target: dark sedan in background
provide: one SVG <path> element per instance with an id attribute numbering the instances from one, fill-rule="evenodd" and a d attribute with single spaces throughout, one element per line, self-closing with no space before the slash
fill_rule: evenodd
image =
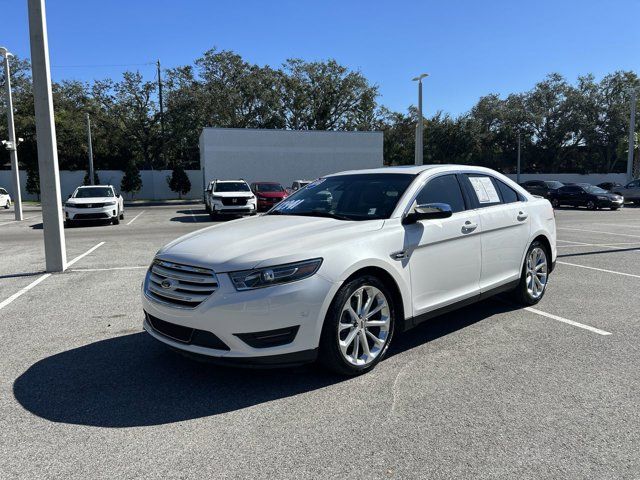
<path id="1" fill-rule="evenodd" d="M 251 189 L 257 199 L 257 207 L 258 211 L 263 211 L 268 210 L 288 196 L 288 194 L 284 187 L 279 183 L 275 182 L 255 182 L 251 184 Z"/>
<path id="2" fill-rule="evenodd" d="M 574 184 L 572 185 L 566 185 L 557 189 L 550 193 L 549 199 L 553 207 L 568 206 L 578 207 L 583 206 L 593 210 L 600 208 L 608 208 L 615 210 L 623 206 L 624 200 L 622 196 L 611 193 L 601 188 L 587 184 Z"/>
<path id="3" fill-rule="evenodd" d="M 601 188 L 610 192 L 615 193 L 616 188 L 617 189 L 623 188 L 625 187 L 621 184 L 616 182 L 605 182 L 597 185 L 597 187 Z"/>
<path id="4" fill-rule="evenodd" d="M 564 184 L 558 181 L 552 181 L 532 180 L 521 183 L 520 185 L 531 194 L 541 196 L 545 198 L 549 198 L 550 193 L 556 190 L 564 185 Z"/>

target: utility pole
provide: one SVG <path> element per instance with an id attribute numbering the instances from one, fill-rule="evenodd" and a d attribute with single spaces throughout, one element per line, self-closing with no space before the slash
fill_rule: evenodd
<path id="1" fill-rule="evenodd" d="M 160 114 L 161 134 L 161 148 L 160 155 L 163 162 L 164 167 L 167 168 L 164 150 L 165 132 L 164 123 L 163 102 L 162 85 L 161 70 L 160 61 L 158 58 L 157 63 L 158 91 L 159 95 L 159 110 Z"/>
<path id="2" fill-rule="evenodd" d="M 90 117 L 89 113 L 86 113 L 86 120 L 88 140 L 89 177 L 89 185 L 95 185 L 94 176 L 94 168 L 92 146 L 92 141 L 91 130 Z"/>
<path id="3" fill-rule="evenodd" d="M 423 165 L 423 142 L 424 129 L 422 107 L 422 79 L 428 76 L 427 72 L 420 75 L 412 79 L 414 81 L 418 81 L 418 118 L 416 135 L 415 148 L 415 165 Z"/>
<path id="4" fill-rule="evenodd" d="M 519 185 L 520 182 L 521 170 L 521 135 L 520 131 L 518 131 L 517 144 L 517 177 L 516 181 Z"/>
<path id="5" fill-rule="evenodd" d="M 23 217 L 19 173 L 19 168 L 17 152 L 17 147 L 20 140 L 16 140 L 13 113 L 9 58 L 12 54 L 4 47 L 0 47 L 0 55 L 4 56 L 5 83 L 6 95 L 7 118 L 9 139 L 8 142 L 3 142 L 10 155 L 12 174 L 14 211 L 15 215 L 15 220 L 19 221 L 23 220 Z"/>
<path id="6" fill-rule="evenodd" d="M 635 125 L 636 103 L 637 103 L 636 98 L 637 92 L 635 88 L 631 90 L 631 108 L 629 129 L 628 150 L 627 175 L 627 182 L 631 182 L 633 179 L 633 168 L 635 145 Z"/>
<path id="7" fill-rule="evenodd" d="M 28 7 L 30 42 L 37 143 L 37 147 L 40 183 L 44 236 L 46 267 L 47 272 L 60 272 L 65 270 L 67 265 L 62 209 L 53 102 L 52 97 L 46 14 L 44 0 L 28 0 Z"/>

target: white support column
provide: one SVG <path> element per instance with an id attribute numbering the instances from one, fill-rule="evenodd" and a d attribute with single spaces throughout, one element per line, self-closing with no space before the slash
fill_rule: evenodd
<path id="1" fill-rule="evenodd" d="M 38 160 L 43 220 L 46 264 L 47 272 L 65 271 L 66 267 L 66 254 L 60 185 L 53 103 L 52 96 L 45 7 L 44 0 L 28 0 L 29 25 L 36 126 Z"/>

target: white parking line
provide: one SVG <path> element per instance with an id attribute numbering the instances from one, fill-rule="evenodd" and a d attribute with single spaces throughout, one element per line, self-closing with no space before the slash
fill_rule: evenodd
<path id="1" fill-rule="evenodd" d="M 582 229 L 570 227 L 557 227 L 557 229 L 562 230 L 568 230 L 585 232 L 592 233 L 598 233 L 608 235 L 623 236 L 627 237 L 640 238 L 640 235 L 624 234 L 623 233 L 607 232 L 599 231 L 587 229 Z"/>
<path id="2" fill-rule="evenodd" d="M 126 225 L 131 225 L 136 219 L 142 215 L 145 211 L 144 210 L 141 212 L 129 221 Z"/>
<path id="3" fill-rule="evenodd" d="M 536 314 L 580 328 L 587 330 L 600 335 L 611 335 L 611 333 L 594 327 L 577 322 L 558 316 L 532 308 L 533 307 L 526 307 L 525 310 Z"/>
<path id="4" fill-rule="evenodd" d="M 125 267 L 121 267 L 99 268 L 82 268 L 72 269 L 69 271 L 76 272 L 90 272 L 103 271 L 126 270 L 145 269 L 149 266 L 129 266 Z"/>
<path id="5" fill-rule="evenodd" d="M 7 225 L 13 223 L 20 222 L 20 220 L 15 220 L 11 221 L 0 223 L 0 226 Z M 26 221 L 36 217 L 26 217 L 28 218 L 23 218 L 22 222 L 23 221 Z"/>
<path id="6" fill-rule="evenodd" d="M 640 278 L 640 275 L 631 274 L 629 273 L 621 272 L 593 267 L 582 265 L 561 261 L 557 261 L 558 264 L 567 265 L 587 269 L 608 273 L 631 277 L 636 278 Z"/>
<path id="7" fill-rule="evenodd" d="M 47 278 L 53 274 L 47 273 L 39 277 L 34 281 L 11 296 L 5 300 L 0 303 L 0 310 L 8 305 L 25 293 L 40 283 Z"/>
<path id="8" fill-rule="evenodd" d="M 45 273 L 39 277 L 34 281 L 5 300 L 0 303 L 0 309 L 4 308 L 15 300 L 34 287 L 52 275 L 52 273 Z M 101 242 L 90 249 L 86 252 L 76 257 L 67 264 L 67 268 L 72 265 L 78 261 L 94 251 L 101 246 L 105 244 L 105 242 Z"/>
<path id="9" fill-rule="evenodd" d="M 189 210 L 191 217 L 194 223 L 197 223 L 197 220 L 193 211 L 194 210 Z"/>
<path id="10" fill-rule="evenodd" d="M 78 256 L 69 262 L 67 264 L 67 268 L 71 266 L 100 247 L 106 243 L 104 242 L 100 242 L 100 243 L 96 245 L 90 249 L 86 252 Z"/>

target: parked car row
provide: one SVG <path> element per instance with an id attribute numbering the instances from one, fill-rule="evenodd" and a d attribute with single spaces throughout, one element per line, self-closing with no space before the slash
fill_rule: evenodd
<path id="1" fill-rule="evenodd" d="M 205 208 L 213 219 L 223 216 L 235 216 L 254 215 L 261 211 L 269 210 L 293 193 L 308 185 L 312 181 L 304 180 L 297 180 L 293 182 L 291 188 L 285 188 L 280 183 L 271 181 L 258 181 L 250 184 L 243 179 L 229 180 L 213 179 L 207 186 L 204 193 Z"/>
<path id="2" fill-rule="evenodd" d="M 596 186 L 586 183 L 564 183 L 552 180 L 532 180 L 519 184 L 531 194 L 547 198 L 555 208 L 564 206 L 583 207 L 594 210 L 600 208 L 608 208 L 615 210 L 623 206 L 625 202 L 632 202 L 636 205 L 640 205 L 640 179 L 631 182 L 624 186 L 616 182 L 605 182 Z"/>

